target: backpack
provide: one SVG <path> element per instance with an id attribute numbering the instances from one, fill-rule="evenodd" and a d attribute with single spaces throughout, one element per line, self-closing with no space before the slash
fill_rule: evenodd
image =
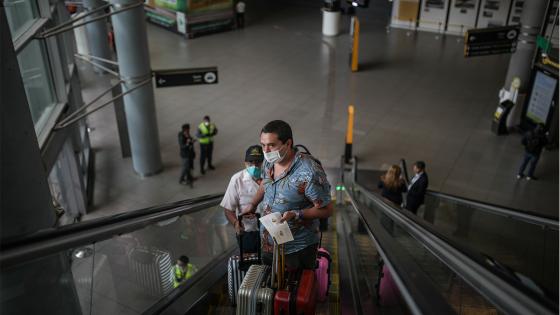
<path id="1" fill-rule="evenodd" d="M 302 148 L 302 152 L 308 155 L 315 161 L 320 165 L 318 166 L 322 166 L 322 163 L 317 159 L 313 156 L 312 155 L 308 149 L 308 148 L 303 145 L 299 144 L 295 145 L 295 147 L 298 152 L 300 148 L 301 150 Z"/>
<path id="2" fill-rule="evenodd" d="M 532 152 L 540 151 L 539 150 L 541 145 L 541 141 L 539 136 L 537 134 L 533 133 L 531 133 L 528 137 L 526 141 L 526 147 L 527 151 Z"/>

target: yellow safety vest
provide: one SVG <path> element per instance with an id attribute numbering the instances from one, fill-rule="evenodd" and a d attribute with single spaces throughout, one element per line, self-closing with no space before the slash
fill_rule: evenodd
<path id="1" fill-rule="evenodd" d="M 202 144 L 208 144 L 212 142 L 213 142 L 213 135 L 215 131 L 215 125 L 211 122 L 208 127 L 203 122 L 199 124 L 198 128 L 200 132 L 201 136 L 198 141 Z"/>
<path id="2" fill-rule="evenodd" d="M 193 264 L 189 263 L 187 266 L 186 270 L 184 270 L 177 265 L 174 266 L 173 273 L 173 284 L 174 288 L 176 288 L 182 283 L 192 277 L 197 270 L 197 269 Z"/>

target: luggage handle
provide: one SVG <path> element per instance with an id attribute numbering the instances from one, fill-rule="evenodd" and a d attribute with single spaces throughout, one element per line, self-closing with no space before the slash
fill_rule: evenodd
<path id="1" fill-rule="evenodd" d="M 277 287 L 278 291 L 284 287 L 285 259 L 284 250 L 284 245 L 282 244 L 279 245 L 273 237 L 274 246 L 273 251 L 271 282 L 271 288 L 275 288 L 275 282 L 277 282 Z"/>
<path id="2" fill-rule="evenodd" d="M 237 235 L 237 236 L 239 244 L 240 255 L 239 256 L 239 263 L 240 267 L 245 264 L 244 263 L 244 258 L 243 241 L 242 234 Z M 259 217 L 260 219 L 260 214 L 256 213 L 254 213 L 257 219 L 257 226 L 259 234 L 258 240 L 257 253 L 259 262 L 261 259 L 261 248 L 260 227 L 260 222 Z M 240 223 L 242 222 L 243 215 L 239 215 L 237 218 Z"/>

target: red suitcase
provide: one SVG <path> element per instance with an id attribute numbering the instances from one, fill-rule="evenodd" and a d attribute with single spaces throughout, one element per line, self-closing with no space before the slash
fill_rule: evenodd
<path id="1" fill-rule="evenodd" d="M 295 272 L 291 272 L 288 279 L 287 284 L 285 288 L 276 292 L 274 302 L 274 311 L 275 315 L 298 315 L 302 314 L 307 315 L 315 315 L 317 291 L 317 283 L 314 270 L 300 270 Z"/>

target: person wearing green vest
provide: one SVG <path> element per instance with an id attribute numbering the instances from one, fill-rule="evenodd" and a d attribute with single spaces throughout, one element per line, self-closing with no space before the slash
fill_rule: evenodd
<path id="1" fill-rule="evenodd" d="M 205 168 L 204 168 L 206 160 L 208 161 L 208 167 L 211 171 L 215 169 L 212 163 L 213 142 L 213 138 L 217 133 L 217 129 L 214 123 L 210 123 L 210 116 L 204 116 L 203 121 L 199 124 L 198 128 L 197 137 L 199 139 L 200 147 L 200 168 L 201 174 L 205 174 Z"/>
<path id="2" fill-rule="evenodd" d="M 173 283 L 173 287 L 176 288 L 180 285 L 183 284 L 197 272 L 197 268 L 193 264 L 189 263 L 189 258 L 183 255 L 178 258 L 176 265 L 174 265 L 172 269 Z"/>

